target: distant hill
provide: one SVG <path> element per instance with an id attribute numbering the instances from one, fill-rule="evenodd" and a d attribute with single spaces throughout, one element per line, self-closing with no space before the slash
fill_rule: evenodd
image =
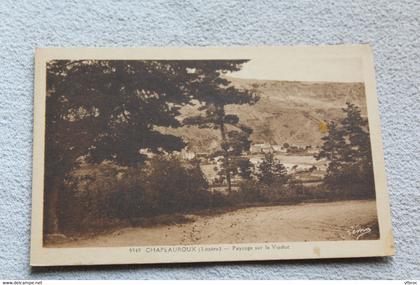
<path id="1" fill-rule="evenodd" d="M 343 117 L 342 109 L 347 101 L 360 106 L 363 115 L 366 115 L 366 103 L 363 83 L 302 82 L 296 81 L 271 81 L 233 78 L 227 77 L 237 88 L 253 90 L 261 97 L 258 103 L 252 106 L 246 105 L 230 105 L 226 108 L 226 112 L 238 115 L 241 122 L 252 128 L 254 132 L 251 137 L 254 143 L 260 143 L 265 142 L 273 144 L 282 144 L 286 142 L 290 144 L 309 145 L 320 145 L 322 134 L 319 129 L 320 121 L 336 120 Z M 218 130 L 201 129 L 194 127 L 185 127 L 168 132 L 183 136 L 193 151 L 200 152 L 208 152 L 217 148 L 220 137 Z M 184 116 L 190 115 L 195 112 L 190 106 L 182 110 Z"/>

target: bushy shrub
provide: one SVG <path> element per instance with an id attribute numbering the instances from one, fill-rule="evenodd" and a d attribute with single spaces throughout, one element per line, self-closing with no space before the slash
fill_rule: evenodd
<path id="1" fill-rule="evenodd" d="M 133 224 L 140 218 L 144 218 L 167 214 L 185 212 L 195 209 L 207 208 L 218 203 L 217 199 L 221 200 L 222 204 L 227 204 L 226 199 L 219 197 L 213 197 L 212 193 L 208 191 L 208 184 L 198 164 L 182 162 L 172 156 L 156 156 L 146 164 L 137 167 L 121 168 L 111 164 L 103 164 L 95 166 L 88 165 L 80 171 L 69 177 L 64 190 L 62 204 L 61 218 L 65 226 L 64 231 L 71 232 L 104 227 L 106 223 L 117 220 L 125 220 Z"/>
<path id="2" fill-rule="evenodd" d="M 263 201 L 263 197 L 261 192 L 262 184 L 254 180 L 247 180 L 249 181 L 244 181 L 239 184 L 239 191 L 240 195 L 237 195 L 241 198 L 237 198 L 238 202 L 261 202 Z"/>
<path id="3" fill-rule="evenodd" d="M 274 182 L 270 185 L 253 180 L 240 183 L 239 190 L 237 193 L 237 197 L 234 202 L 237 203 L 274 203 L 291 204 L 301 202 L 318 200 L 334 200 L 336 198 L 330 188 L 324 185 L 312 186 L 304 186 L 301 182 L 290 180 L 288 184 L 284 184 L 282 181 Z"/>
<path id="4" fill-rule="evenodd" d="M 206 200 L 208 184 L 198 164 L 186 164 L 175 158 L 171 157 L 154 157 L 151 161 L 148 167 L 149 172 L 147 177 L 146 190 L 146 202 L 153 206 L 153 212 L 167 213 L 182 211 L 186 209 L 201 208 L 209 203 Z"/>
<path id="5" fill-rule="evenodd" d="M 71 232 L 79 231 L 82 229 L 86 231 L 94 230 L 101 227 L 109 218 L 109 202 L 110 198 L 119 185 L 117 177 L 119 169 L 113 165 L 105 163 L 97 166 L 85 165 L 80 169 L 67 177 L 64 185 L 65 187 L 61 190 L 63 199 L 60 202 L 59 212 L 63 232 Z"/>
<path id="6" fill-rule="evenodd" d="M 294 188 L 293 188 L 288 185 L 283 183 L 283 180 L 278 180 L 273 181 L 270 185 L 254 180 L 249 180 L 251 181 L 244 182 L 240 184 L 239 191 L 240 196 L 243 202 L 252 203 L 257 203 L 266 202 L 271 203 L 287 201 L 295 201 L 298 195 Z"/>
<path id="7" fill-rule="evenodd" d="M 236 190 L 235 191 L 225 194 L 218 192 L 209 192 L 209 199 L 210 203 L 208 205 L 209 208 L 220 208 L 233 206 L 238 204 L 241 200 L 238 199 Z"/>
<path id="8" fill-rule="evenodd" d="M 345 165 L 338 171 L 332 175 L 328 175 L 325 179 L 326 184 L 335 194 L 339 198 L 375 198 L 375 193 L 373 169 L 371 165 L 362 160 L 358 162 L 346 165 Z"/>
<path id="9" fill-rule="evenodd" d="M 133 167 L 125 170 L 117 181 L 117 185 L 108 197 L 108 201 L 107 205 L 104 205 L 104 210 L 110 218 L 127 219 L 131 220 L 133 218 L 147 215 L 150 211 L 150 206 L 147 205 L 146 190 L 147 174 L 143 167 Z"/>

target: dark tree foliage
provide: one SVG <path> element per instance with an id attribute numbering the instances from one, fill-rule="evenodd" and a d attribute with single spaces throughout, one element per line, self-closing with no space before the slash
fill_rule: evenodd
<path id="1" fill-rule="evenodd" d="M 271 185 L 274 183 L 281 185 L 286 184 L 289 178 L 287 172 L 287 170 L 283 164 L 277 159 L 276 159 L 272 153 L 268 153 L 264 155 L 264 159 L 260 165 L 258 166 L 259 172 L 257 176 L 260 182 L 267 185 Z"/>
<path id="2" fill-rule="evenodd" d="M 145 149 L 154 152 L 181 150 L 185 145 L 181 138 L 158 132 L 155 127 L 177 127 L 181 124 L 176 118 L 181 107 L 191 101 L 188 91 L 189 86 L 197 77 L 188 71 L 194 61 L 143 61 L 105 60 L 80 60 L 76 61 L 60 60 L 47 63 L 46 135 L 45 142 L 45 215 L 47 222 L 44 228 L 47 232 L 58 232 L 57 206 L 60 199 L 59 194 L 64 178 L 77 164 L 78 159 L 83 158 L 88 162 L 99 163 L 105 160 L 110 160 L 122 165 L 136 165 L 143 162 L 147 157 L 138 150 Z"/>
<path id="3" fill-rule="evenodd" d="M 347 191 L 346 195 L 362 197 L 374 197 L 374 179 L 372 162 L 371 147 L 367 119 L 362 118 L 360 110 L 356 105 L 350 103 L 346 103 L 346 108 L 342 109 L 345 115 L 339 124 L 332 122 L 328 124 L 328 132 L 327 136 L 323 137 L 323 144 L 320 153 L 315 157 L 318 159 L 326 158 L 329 162 L 325 179 L 326 184 L 336 191 L 340 189 Z"/>
<path id="4" fill-rule="evenodd" d="M 347 137 L 348 142 L 346 145 L 347 147 L 344 154 L 347 161 L 357 161 L 365 158 L 371 162 L 371 147 L 370 140 L 368 132 L 368 123 L 367 119 L 362 118 L 360 110 L 356 105 L 350 103 L 346 103 L 347 107 L 342 109 L 346 116 L 341 120 L 343 134 Z"/>
<path id="5" fill-rule="evenodd" d="M 180 150 L 186 145 L 181 138 L 158 131 L 159 127 L 168 128 L 175 128 L 181 125 L 177 118 L 180 114 L 180 109 L 187 104 L 192 104 L 193 99 L 206 103 L 208 98 L 213 98 L 216 102 L 203 105 L 205 109 L 212 104 L 219 110 L 215 113 L 220 115 L 220 108 L 227 104 L 249 102 L 249 93 L 240 92 L 228 85 L 228 81 L 219 77 L 224 72 L 238 70 L 242 61 L 196 61 L 192 60 L 178 61 L 151 60 L 147 61 L 107 60 L 54 60 L 47 64 L 46 134 L 45 143 L 45 194 L 44 229 L 46 233 L 59 233 L 60 220 L 58 208 L 62 204 L 60 191 L 67 176 L 82 161 L 89 163 L 98 164 L 104 161 L 110 161 L 122 166 L 138 166 L 146 161 L 147 157 L 141 150 L 156 153 L 169 153 L 175 150 Z M 223 115 L 223 119 L 217 124 L 224 126 L 225 122 L 238 125 L 238 118 Z M 240 134 L 225 131 L 223 126 L 225 141 L 233 142 Z M 244 148 L 249 147 L 249 142 L 243 142 Z M 239 129 L 250 133 L 249 129 L 243 127 Z M 218 95 L 214 97 L 216 90 Z"/>
<path id="6" fill-rule="evenodd" d="M 153 197 L 148 205 L 154 206 L 156 212 L 181 212 L 195 207 L 207 202 L 204 196 L 207 192 L 208 184 L 202 171 L 198 164 L 191 165 L 187 167 L 179 160 L 175 158 L 155 157 L 150 162 L 147 187 L 149 195 Z"/>
<path id="7" fill-rule="evenodd" d="M 46 150 L 54 155 L 46 156 L 53 161 L 47 161 L 47 165 L 54 165 L 54 168 L 63 168 L 64 172 L 75 159 L 82 155 L 88 155 L 88 159 L 94 162 L 100 162 L 107 159 L 114 160 L 123 165 L 132 165 L 144 161 L 145 156 L 139 153 L 139 149 L 146 148 L 156 151 L 163 149 L 168 150 L 180 150 L 184 145 L 181 139 L 170 135 L 166 135 L 154 130 L 154 126 L 177 127 L 181 124 L 175 118 L 179 113 L 180 106 L 187 103 L 189 99 L 185 94 L 188 82 L 192 77 L 186 70 L 187 65 L 182 63 L 165 61 L 53 61 L 48 64 L 47 87 L 47 102 L 46 121 L 47 145 Z"/>
<path id="8" fill-rule="evenodd" d="M 237 161 L 238 171 L 238 175 L 244 179 L 249 181 L 250 180 L 252 179 L 252 175 L 254 171 L 254 166 L 249 159 L 245 159 L 241 158 Z"/>
<path id="9" fill-rule="evenodd" d="M 336 123 L 332 121 L 328 123 L 328 135 L 322 138 L 323 144 L 320 152 L 316 156 L 317 160 L 324 158 L 326 158 L 329 162 L 327 170 L 327 177 L 333 175 L 342 169 L 342 164 L 344 163 L 343 150 L 345 147 L 345 143 L 344 132 L 338 127 Z"/>
<path id="10" fill-rule="evenodd" d="M 233 114 L 227 114 L 225 106 L 233 104 L 254 104 L 258 101 L 259 97 L 249 90 L 241 90 L 234 87 L 229 80 L 221 76 L 227 72 L 238 71 L 246 60 L 233 60 L 229 61 L 203 61 L 196 65 L 195 73 L 197 74 L 199 79 L 195 82 L 194 97 L 199 103 L 198 109 L 202 114 L 184 119 L 184 125 L 196 125 L 202 128 L 210 128 L 220 130 L 221 139 L 220 150 L 212 155 L 216 156 L 220 155 L 223 156 L 222 170 L 219 174 L 223 181 L 225 178 L 230 192 L 231 189 L 231 182 L 232 176 L 239 173 L 246 176 L 248 171 L 243 172 L 243 166 L 246 164 L 240 156 L 243 152 L 249 150 L 251 142 L 250 137 L 252 129 L 240 123 L 239 117 Z M 238 169 L 242 166 L 242 170 Z"/>

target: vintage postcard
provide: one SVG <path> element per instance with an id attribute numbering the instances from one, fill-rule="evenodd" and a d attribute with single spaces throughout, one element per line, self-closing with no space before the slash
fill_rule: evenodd
<path id="1" fill-rule="evenodd" d="M 358 257 L 394 255 L 394 247 L 382 147 L 372 52 L 368 45 L 333 46 L 194 48 L 44 48 L 36 49 L 35 66 L 34 149 L 31 260 L 33 266 L 194 262 Z"/>

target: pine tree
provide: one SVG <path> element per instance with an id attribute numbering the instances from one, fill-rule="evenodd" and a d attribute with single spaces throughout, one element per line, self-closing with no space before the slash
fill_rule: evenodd
<path id="1" fill-rule="evenodd" d="M 335 122 L 330 122 L 327 128 L 328 134 L 322 138 L 323 142 L 320 153 L 315 157 L 318 159 L 326 159 L 328 162 L 327 174 L 324 181 L 335 188 L 344 188 L 348 190 L 350 195 L 362 195 L 366 197 L 371 197 L 374 193 L 374 184 L 372 160 L 371 149 L 367 120 L 362 118 L 360 110 L 356 105 L 350 103 L 346 103 L 347 107 L 342 109 L 345 115 L 338 126 Z"/>
<path id="2" fill-rule="evenodd" d="M 344 160 L 343 157 L 343 150 L 346 146 L 344 137 L 344 133 L 334 121 L 327 123 L 328 129 L 328 134 L 322 138 L 323 144 L 319 153 L 315 157 L 319 160 L 324 158 L 329 161 L 326 178 L 329 182 L 339 175 L 340 170 L 342 169 Z"/>
<path id="3" fill-rule="evenodd" d="M 267 185 L 271 185 L 276 182 L 279 183 L 284 184 L 288 181 L 288 176 L 287 171 L 284 165 L 277 159 L 276 159 L 272 153 L 268 153 L 264 155 L 264 159 L 258 167 L 259 172 L 257 176 L 260 182 Z"/>
<path id="4" fill-rule="evenodd" d="M 189 125 L 196 125 L 202 128 L 210 128 L 219 130 L 221 139 L 220 150 L 212 154 L 215 156 L 222 155 L 223 159 L 222 168 L 219 174 L 222 180 L 226 179 L 228 191 L 231 191 L 232 185 L 232 176 L 238 174 L 238 166 L 236 162 L 239 162 L 238 156 L 245 151 L 249 150 L 251 142 L 250 137 L 252 129 L 240 123 L 239 117 L 234 114 L 226 114 L 226 105 L 236 104 L 240 105 L 245 104 L 253 104 L 258 101 L 259 97 L 247 90 L 241 90 L 234 87 L 229 80 L 221 76 L 227 72 L 239 71 L 245 60 L 231 60 L 229 61 L 203 61 L 196 65 L 195 73 L 201 78 L 194 83 L 197 85 L 192 97 L 200 103 L 198 109 L 202 114 L 184 119 L 184 124 Z"/>
<path id="5" fill-rule="evenodd" d="M 351 103 L 346 103 L 347 107 L 342 109 L 346 116 L 341 120 L 343 134 L 347 139 L 347 148 L 343 154 L 346 159 L 350 161 L 357 161 L 362 159 L 366 159 L 371 161 L 371 154 L 370 139 L 368 131 L 368 123 L 366 119 L 362 118 L 360 110 L 357 106 Z"/>
<path id="6" fill-rule="evenodd" d="M 365 195 L 369 196 L 374 195 L 374 179 L 372 159 L 370 138 L 367 119 L 362 118 L 360 109 L 355 105 L 350 103 L 346 103 L 347 107 L 342 109 L 346 116 L 341 121 L 342 128 L 344 135 L 346 138 L 346 147 L 343 151 L 343 156 L 346 162 L 346 168 L 343 172 L 342 177 L 350 183 L 354 184 L 357 183 L 364 186 L 366 191 Z"/>
<path id="7" fill-rule="evenodd" d="M 254 166 L 248 158 L 245 158 L 239 157 L 235 164 L 238 166 L 238 175 L 243 178 L 243 179 L 248 180 L 252 179 L 252 175 L 254 170 Z"/>

